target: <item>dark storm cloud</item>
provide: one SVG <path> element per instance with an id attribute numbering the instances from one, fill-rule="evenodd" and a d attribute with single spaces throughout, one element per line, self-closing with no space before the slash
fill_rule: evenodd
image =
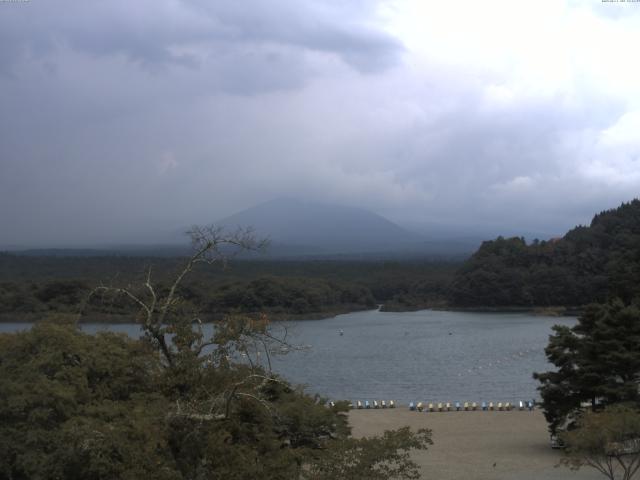
<path id="1" fill-rule="evenodd" d="M 47 57 L 55 50 L 66 47 L 78 52 L 95 56 L 123 56 L 132 62 L 153 70 L 163 69 L 175 65 L 202 70 L 204 74 L 211 75 L 211 86 L 240 93 L 299 87 L 310 72 L 299 66 L 304 63 L 304 51 L 311 51 L 334 55 L 360 72 L 377 72 L 397 63 L 402 47 L 398 41 L 370 24 L 374 2 L 356 2 L 357 7 L 324 1 L 302 2 L 287 0 L 255 0 L 251 2 L 214 2 L 195 0 L 189 2 L 145 0 L 134 2 L 119 0 L 104 2 L 90 0 L 82 2 L 59 0 L 54 2 L 32 3 L 11 8 L 4 7 L 1 17 L 0 71 L 9 72 L 18 61 L 26 56 L 36 59 Z"/>

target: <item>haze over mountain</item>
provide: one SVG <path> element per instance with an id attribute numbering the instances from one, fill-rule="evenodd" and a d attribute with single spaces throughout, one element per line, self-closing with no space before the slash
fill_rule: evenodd
<path id="1" fill-rule="evenodd" d="M 197 218 L 194 224 L 223 226 L 229 231 L 239 228 L 253 228 L 258 236 L 269 238 L 271 242 L 265 257 L 294 257 L 346 255 L 351 258 L 356 255 L 364 259 L 433 256 L 469 256 L 487 239 L 503 236 L 525 237 L 529 241 L 538 238 L 542 240 L 550 238 L 554 235 L 544 233 L 501 228 L 494 225 L 474 224 L 463 226 L 441 222 L 405 223 L 400 225 L 372 211 L 351 206 L 316 202 L 292 197 L 280 197 L 251 207 L 214 222 L 205 217 Z M 125 241 L 106 241 L 102 243 L 76 243 L 57 245 L 0 245 L 0 250 L 19 252 L 30 255 L 79 256 L 114 255 L 141 255 L 168 256 L 183 255 L 190 251 L 186 234 L 189 229 L 189 224 L 157 226 L 154 230 L 136 236 L 133 231 Z"/>
<path id="2" fill-rule="evenodd" d="M 365 258 L 379 258 L 427 256 L 467 256 L 477 249 L 483 240 L 501 235 L 525 236 L 529 239 L 550 237 L 521 232 L 510 232 L 480 225 L 463 228 L 435 222 L 431 223 L 400 225 L 372 211 L 350 206 L 316 202 L 295 198 L 280 197 L 237 212 L 225 218 L 211 222 L 210 218 L 199 218 L 193 223 L 223 226 L 229 231 L 239 228 L 253 228 L 258 236 L 270 239 L 270 245 L 266 253 L 266 257 L 277 257 L 355 255 Z M 12 246 L 0 245 L 1 250 L 21 252 L 30 255 L 76 256 L 117 255 L 149 255 L 168 256 L 183 255 L 189 251 L 187 235 L 190 225 L 184 224 L 160 227 L 137 237 L 132 233 L 126 241 L 108 241 L 99 244 L 83 243 L 60 245 L 20 245 Z"/>
<path id="3" fill-rule="evenodd" d="M 312 254 L 378 252 L 412 249 L 418 248 L 425 238 L 408 231 L 379 215 L 367 210 L 341 205 L 315 203 L 292 198 L 279 198 L 247 209 L 215 222 L 230 229 L 249 226 L 254 228 L 257 235 L 268 237 L 277 251 L 287 248 L 292 252 Z"/>

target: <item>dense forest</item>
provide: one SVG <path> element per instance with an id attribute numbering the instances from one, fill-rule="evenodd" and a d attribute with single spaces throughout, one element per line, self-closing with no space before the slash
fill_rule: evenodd
<path id="1" fill-rule="evenodd" d="M 640 294 L 640 200 L 636 199 L 617 208 L 596 214 L 589 226 L 578 226 L 567 233 L 563 238 L 527 243 L 524 238 L 500 238 L 483 243 L 479 249 L 458 271 L 448 290 L 449 304 L 468 307 L 485 306 L 580 306 L 617 297 L 628 303 Z"/>
<path id="2" fill-rule="evenodd" d="M 210 265 L 198 270 L 181 288 L 181 300 L 210 320 L 232 313 L 264 313 L 281 318 L 315 318 L 353 311 L 373 308 L 380 303 L 387 312 L 433 307 L 516 307 L 523 308 L 556 306 L 577 307 L 618 297 L 627 304 L 640 294 L 640 200 L 634 200 L 617 208 L 596 215 L 589 226 L 578 226 L 561 238 L 527 243 L 522 237 L 504 238 L 484 242 L 475 254 L 462 264 L 454 261 L 429 259 L 356 261 L 350 260 L 257 260 L 238 259 L 226 266 Z M 79 306 L 84 304 L 86 319 L 117 321 L 117 317 L 128 318 L 136 309 L 132 302 L 112 302 L 95 295 L 86 303 L 89 293 L 98 285 L 120 286 L 141 285 L 150 268 L 155 281 L 166 286 L 184 257 L 88 256 L 32 256 L 0 253 L 0 320 L 36 319 L 48 314 L 78 312 Z"/>
<path id="3" fill-rule="evenodd" d="M 375 308 L 377 304 L 385 304 L 385 309 L 404 310 L 443 304 L 446 297 L 446 288 L 460 264 L 446 261 L 367 261 L 311 260 L 285 261 L 235 260 L 226 266 L 214 265 L 203 266 L 181 285 L 180 296 L 190 309 L 199 311 L 203 318 L 214 319 L 230 313 L 268 313 L 271 317 L 290 318 L 314 318 L 352 311 Z M 128 320 L 137 309 L 133 302 L 121 301 L 116 302 L 95 295 L 87 302 L 90 292 L 98 285 L 118 286 L 141 285 L 150 268 L 154 280 L 166 288 L 183 258 L 114 256 L 24 256 L 5 253 L 0 255 L 0 318 L 7 320 L 21 320 L 40 319 L 44 315 L 60 313 L 77 313 L 83 303 L 86 320 Z"/>

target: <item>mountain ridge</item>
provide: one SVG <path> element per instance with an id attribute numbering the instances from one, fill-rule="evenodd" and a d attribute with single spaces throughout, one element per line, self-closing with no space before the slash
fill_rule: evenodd
<path id="1" fill-rule="evenodd" d="M 386 251 L 411 248 L 417 248 L 424 238 L 399 226 L 382 216 L 365 209 L 342 205 L 318 203 L 285 198 L 278 198 L 241 211 L 220 220 L 218 224 L 229 229 L 251 226 L 258 236 L 267 236 L 275 245 L 296 247 L 298 251 L 308 249 L 310 253 L 317 254 Z"/>

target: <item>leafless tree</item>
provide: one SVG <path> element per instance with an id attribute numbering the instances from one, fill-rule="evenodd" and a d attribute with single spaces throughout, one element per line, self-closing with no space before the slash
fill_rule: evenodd
<path id="1" fill-rule="evenodd" d="M 281 334 L 275 334 L 267 315 L 261 314 L 257 318 L 241 315 L 229 316 L 216 324 L 213 334 L 207 338 L 203 329 L 203 323 L 199 315 L 176 314 L 176 310 L 181 301 L 179 290 L 186 277 L 201 263 L 226 265 L 229 260 L 241 252 L 261 252 L 268 246 L 268 239 L 258 239 L 252 229 L 239 229 L 230 233 L 221 227 L 209 226 L 195 226 L 188 232 L 192 246 L 192 254 L 185 261 L 168 288 L 160 289 L 153 283 L 151 267 L 147 271 L 140 285 L 123 287 L 108 285 L 100 285 L 91 291 L 89 298 L 98 295 L 127 298 L 139 306 L 139 318 L 144 335 L 159 351 L 167 368 L 176 368 L 185 358 L 205 363 L 210 367 L 226 368 L 236 362 L 244 362 L 250 367 L 248 373 L 222 391 L 212 392 L 207 401 L 188 404 L 177 402 L 174 415 L 185 415 L 194 419 L 207 420 L 228 417 L 233 400 L 240 398 L 251 398 L 269 410 L 269 405 L 261 397 L 259 392 L 269 382 L 280 382 L 272 371 L 271 356 L 275 353 L 285 352 L 297 348 L 287 342 L 287 329 L 283 326 Z"/>

